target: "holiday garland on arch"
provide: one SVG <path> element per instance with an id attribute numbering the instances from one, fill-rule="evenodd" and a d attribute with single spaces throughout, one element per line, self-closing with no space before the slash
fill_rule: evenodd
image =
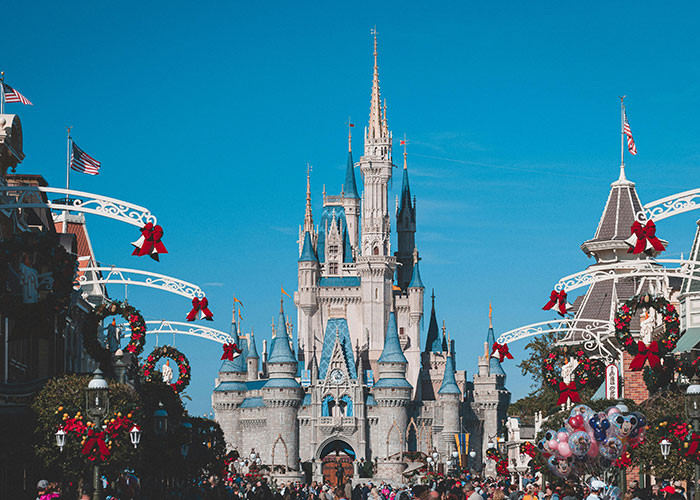
<path id="1" fill-rule="evenodd" d="M 506 457 L 502 457 L 500 453 L 494 448 L 488 448 L 485 453 L 486 459 L 496 461 L 496 471 L 499 476 L 506 477 L 510 476 L 508 469 L 508 460 Z"/>
<path id="2" fill-rule="evenodd" d="M 189 362 L 185 355 L 173 346 L 166 345 L 157 347 L 149 354 L 145 363 L 142 368 L 143 375 L 146 382 L 155 382 L 154 376 L 162 374 L 156 370 L 156 363 L 162 358 L 169 358 L 176 362 L 178 367 L 178 380 L 170 385 L 176 393 L 180 393 L 189 385 L 191 376 L 191 370 Z"/>
<path id="3" fill-rule="evenodd" d="M 676 307 L 663 297 L 646 293 L 634 296 L 626 301 L 619 307 L 614 319 L 615 331 L 615 337 L 624 350 L 634 357 L 630 365 L 631 371 L 639 371 L 648 363 L 651 369 L 658 369 L 661 365 L 661 360 L 675 348 L 680 336 L 680 321 Z M 641 340 L 636 342 L 630 331 L 631 322 L 633 317 L 640 308 L 650 308 L 660 313 L 663 319 L 664 329 L 662 337 L 657 341 L 651 341 L 648 346 Z"/>
<path id="4" fill-rule="evenodd" d="M 581 347 L 568 348 L 566 347 L 555 347 L 545 356 L 542 366 L 542 372 L 543 378 L 547 386 L 559 393 L 559 398 L 556 404 L 565 404 L 569 399 L 573 402 L 580 402 L 580 397 L 578 391 L 588 386 L 599 384 L 604 378 L 604 367 L 601 361 L 589 358 Z M 561 377 L 561 368 L 557 369 L 556 363 L 561 357 L 572 356 L 578 361 L 578 365 L 573 373 L 573 380 L 566 384 Z"/>

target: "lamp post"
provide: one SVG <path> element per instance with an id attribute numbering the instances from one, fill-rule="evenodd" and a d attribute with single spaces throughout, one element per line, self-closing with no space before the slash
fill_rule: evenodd
<path id="1" fill-rule="evenodd" d="M 62 452 L 64 445 L 65 447 L 65 441 L 66 433 L 61 427 L 55 434 L 57 446 L 58 446 L 61 452 Z"/>
<path id="2" fill-rule="evenodd" d="M 85 391 L 86 399 L 86 413 L 97 423 L 102 421 L 109 411 L 109 387 L 107 382 L 104 378 L 103 373 L 99 368 L 96 370 Z M 93 500 L 101 500 L 102 489 L 99 463 L 96 460 L 93 466 Z"/>
<path id="3" fill-rule="evenodd" d="M 162 402 L 159 402 L 158 409 L 154 411 L 153 416 L 154 430 L 154 434 L 160 437 L 164 436 L 167 432 L 168 423 L 167 420 L 168 414 L 163 405 Z"/>
<path id="4" fill-rule="evenodd" d="M 137 448 L 140 441 L 141 436 L 141 432 L 140 428 L 135 425 L 134 425 L 130 431 L 129 432 L 131 443 L 133 444 L 134 448 Z"/>
<path id="5" fill-rule="evenodd" d="M 700 379 L 696 374 L 691 378 L 690 383 L 686 391 L 686 398 L 685 402 L 687 418 L 691 421 L 693 429 L 697 433 L 700 429 Z M 694 466 L 693 500 L 698 500 L 696 492 L 700 481 L 700 466 L 696 463 Z"/>

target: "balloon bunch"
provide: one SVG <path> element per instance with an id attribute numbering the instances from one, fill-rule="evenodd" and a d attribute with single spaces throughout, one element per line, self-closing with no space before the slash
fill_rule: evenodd
<path id="1" fill-rule="evenodd" d="M 624 454 L 628 447 L 634 448 L 643 442 L 646 430 L 647 422 L 643 414 L 635 412 L 625 415 L 615 406 L 609 407 L 605 411 L 596 413 L 588 406 L 582 404 L 574 407 L 562 428 L 557 431 L 548 430 L 537 446 L 547 460 L 547 467 L 558 477 L 580 476 L 598 469 L 607 469 Z"/>

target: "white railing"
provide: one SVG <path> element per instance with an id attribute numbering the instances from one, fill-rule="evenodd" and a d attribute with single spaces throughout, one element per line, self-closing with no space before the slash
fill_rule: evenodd
<path id="1" fill-rule="evenodd" d="M 146 321 L 147 329 L 147 334 L 164 335 L 162 334 L 184 335 L 193 336 L 216 342 L 222 344 L 231 343 L 235 342 L 232 336 L 224 332 L 211 328 L 194 324 L 182 322 L 160 320 L 162 321 Z M 127 322 L 119 325 L 126 337 L 130 337 L 132 333 Z"/>
<path id="2" fill-rule="evenodd" d="M 661 199 L 653 201 L 644 205 L 642 210 L 636 214 L 637 220 L 641 222 L 650 219 L 657 221 L 700 208 L 700 204 L 696 200 L 700 198 L 700 188 L 695 189 L 671 195 Z"/>

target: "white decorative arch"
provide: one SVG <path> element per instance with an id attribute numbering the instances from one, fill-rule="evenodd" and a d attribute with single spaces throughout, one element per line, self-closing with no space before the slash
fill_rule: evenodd
<path id="1" fill-rule="evenodd" d="M 585 349 L 607 359 L 614 359 L 621 356 L 621 352 L 606 341 L 614 332 L 614 323 L 610 321 L 575 318 L 565 318 L 554 320 L 531 324 L 511 330 L 500 335 L 496 341 L 501 344 L 510 343 L 528 337 L 549 333 L 555 333 L 563 335 L 558 341 L 562 343 L 572 342 L 581 343 Z"/>
<path id="2" fill-rule="evenodd" d="M 596 265 L 586 270 L 566 276 L 560 279 L 554 287 L 554 290 L 559 291 L 563 290 L 568 292 L 599 282 L 630 277 L 658 277 L 669 278 L 674 277 L 696 281 L 700 281 L 700 275 L 695 275 L 695 271 L 700 271 L 700 262 L 686 259 L 638 259 L 600 266 Z M 677 265 L 677 267 L 667 267 L 663 264 Z"/>
<path id="3" fill-rule="evenodd" d="M 138 227 L 142 227 L 149 222 L 156 224 L 158 220 L 147 208 L 113 198 L 85 192 L 59 188 L 42 186 L 0 186 L 0 194 L 8 195 L 13 198 L 12 202 L 2 204 L 2 209 L 31 208 L 46 208 L 51 210 L 62 211 L 80 212 L 97 215 L 117 220 Z M 44 199 L 43 194 L 54 194 L 63 195 L 62 199 L 50 200 L 46 196 L 47 202 L 37 201 Z"/>
<path id="4" fill-rule="evenodd" d="M 398 438 L 399 443 L 398 448 L 398 453 L 401 453 L 404 448 L 403 435 L 395 419 L 394 420 L 387 433 L 386 442 L 386 456 L 387 458 L 391 456 L 390 450 L 391 438 L 392 433 L 395 431 Z"/>
<path id="5" fill-rule="evenodd" d="M 235 342 L 232 336 L 224 332 L 211 328 L 190 323 L 163 320 L 161 321 L 146 321 L 147 329 L 147 334 L 175 334 L 193 336 L 216 342 L 222 344 L 231 343 Z M 125 333 L 125 335 L 130 337 L 131 333 L 128 323 L 124 323 L 119 325 Z"/>
<path id="6" fill-rule="evenodd" d="M 151 272 L 127 268 L 99 266 L 91 266 L 79 269 L 83 273 L 79 278 L 77 283 L 81 286 L 85 285 L 104 284 L 121 284 L 147 287 L 165 291 L 186 297 L 191 299 L 195 297 L 202 298 L 205 294 L 199 286 L 173 277 Z"/>
<path id="7" fill-rule="evenodd" d="M 644 205 L 642 210 L 636 214 L 636 219 L 642 223 L 649 219 L 657 221 L 676 215 L 677 215 L 700 208 L 700 204 L 696 201 L 700 196 L 700 188 L 694 189 L 668 196 L 651 202 Z"/>

